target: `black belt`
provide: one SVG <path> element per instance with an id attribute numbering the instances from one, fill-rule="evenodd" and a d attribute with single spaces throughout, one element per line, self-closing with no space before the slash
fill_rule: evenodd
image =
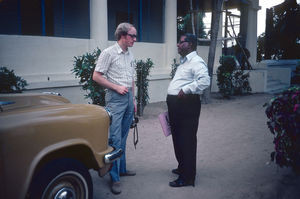
<path id="1" fill-rule="evenodd" d="M 198 94 L 184 94 L 184 97 L 193 98 L 200 97 L 200 95 Z M 172 95 L 168 94 L 169 97 L 176 97 L 177 99 L 178 95 Z"/>

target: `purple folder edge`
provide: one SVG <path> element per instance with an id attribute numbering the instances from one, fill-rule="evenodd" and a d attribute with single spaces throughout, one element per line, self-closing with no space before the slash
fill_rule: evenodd
<path id="1" fill-rule="evenodd" d="M 163 132 L 166 137 L 170 135 L 171 135 L 171 128 L 169 123 L 169 119 L 168 112 L 165 112 L 158 115 L 160 116 L 158 116 Z"/>

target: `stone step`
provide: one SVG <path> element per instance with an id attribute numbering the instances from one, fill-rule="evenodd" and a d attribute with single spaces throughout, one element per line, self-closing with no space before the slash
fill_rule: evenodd
<path id="1" fill-rule="evenodd" d="M 280 83 L 279 81 L 276 83 L 275 84 L 276 81 L 273 82 L 273 80 L 271 85 L 267 85 L 267 93 L 276 94 L 281 92 L 287 89 L 288 87 L 289 89 L 289 85 L 287 84 Z"/>
<path id="2" fill-rule="evenodd" d="M 278 80 L 272 80 L 268 79 L 267 82 L 267 88 L 270 87 L 276 86 L 281 84 L 282 83 Z"/>

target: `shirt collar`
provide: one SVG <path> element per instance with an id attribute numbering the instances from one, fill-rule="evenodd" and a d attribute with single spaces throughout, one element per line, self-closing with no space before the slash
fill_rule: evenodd
<path id="1" fill-rule="evenodd" d="M 197 55 L 196 51 L 192 51 L 192 52 L 187 55 L 186 54 L 187 61 L 189 61 L 194 57 Z"/>
<path id="2" fill-rule="evenodd" d="M 197 55 L 196 51 L 193 51 L 191 52 L 184 57 L 180 57 L 180 64 L 184 64 L 186 61 L 190 61 L 193 57 Z"/>
<path id="3" fill-rule="evenodd" d="M 123 52 L 123 51 L 119 44 L 118 43 L 117 41 L 116 44 L 115 44 L 117 49 L 117 53 L 120 54 L 125 53 L 123 54 L 128 54 L 129 53 L 129 49 L 125 52 Z"/>

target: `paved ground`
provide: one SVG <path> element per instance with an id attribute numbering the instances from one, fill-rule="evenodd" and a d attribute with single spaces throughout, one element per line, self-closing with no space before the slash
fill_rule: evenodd
<path id="1" fill-rule="evenodd" d="M 140 120 L 139 127 L 139 141 L 136 151 L 133 146 L 132 130 L 127 140 L 127 164 L 128 168 L 136 170 L 137 175 L 133 177 L 121 177 L 123 192 L 119 195 L 113 195 L 110 191 L 109 185 L 110 179 L 109 175 L 99 179 L 96 172 L 92 172 L 94 187 L 94 199 L 162 199 L 166 198 L 179 199 L 186 198 L 195 199 L 300 199 L 300 176 L 296 176 L 290 169 L 277 167 L 275 163 L 270 162 L 270 154 L 273 150 L 272 136 L 267 127 L 263 104 L 273 97 L 267 94 L 256 94 L 248 96 L 237 97 L 230 100 L 222 100 L 215 96 L 210 104 L 203 104 L 201 114 L 198 135 L 196 187 L 170 188 L 167 182 L 175 180 L 177 176 L 171 173 L 171 169 L 177 166 L 173 151 L 171 137 L 164 137 L 156 115 L 167 109 L 165 102 L 149 104 L 145 109 L 144 115 Z"/>

